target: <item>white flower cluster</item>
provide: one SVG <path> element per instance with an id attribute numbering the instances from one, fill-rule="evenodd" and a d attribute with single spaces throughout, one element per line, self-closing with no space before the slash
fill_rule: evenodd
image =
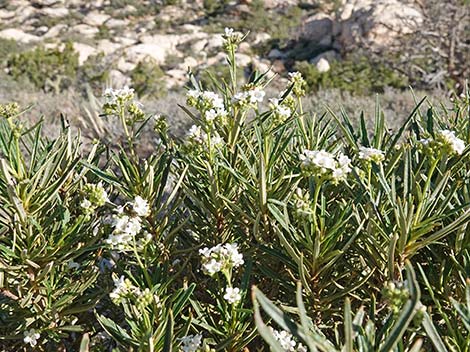
<path id="1" fill-rule="evenodd" d="M 225 109 L 224 102 L 222 98 L 216 93 L 211 91 L 200 91 L 195 89 L 187 91 L 187 101 L 188 105 L 192 106 L 199 110 L 203 116 L 205 120 L 209 123 L 213 123 L 217 119 L 223 121 L 228 117 L 228 113 Z"/>
<path id="2" fill-rule="evenodd" d="M 191 144 L 203 145 L 207 145 L 210 140 L 210 146 L 212 147 L 219 148 L 223 146 L 224 142 L 223 138 L 216 132 L 212 135 L 211 135 L 209 140 L 208 134 L 203 130 L 201 126 L 192 125 L 187 134 L 188 142 Z"/>
<path id="3" fill-rule="evenodd" d="M 33 347 L 37 346 L 37 342 L 40 337 L 40 333 L 36 332 L 36 330 L 35 329 L 31 329 L 28 331 L 24 331 L 24 337 L 23 341 Z"/>
<path id="4" fill-rule="evenodd" d="M 136 196 L 134 200 L 130 205 L 130 210 L 125 212 L 126 206 L 117 207 L 117 212 L 112 219 L 112 224 L 114 229 L 105 242 L 109 244 L 114 249 L 121 251 L 123 251 L 131 248 L 131 243 L 141 231 L 142 227 L 142 217 L 144 218 L 148 216 L 150 212 L 150 207 L 147 201 L 140 196 Z"/>
<path id="5" fill-rule="evenodd" d="M 305 150 L 299 157 L 301 161 L 301 167 L 306 173 L 320 177 L 325 177 L 332 180 L 335 183 L 345 180 L 351 169 L 350 165 L 351 161 L 347 156 L 341 153 L 335 156 L 333 154 L 323 150 L 317 151 Z"/>
<path id="6" fill-rule="evenodd" d="M 238 288 L 226 287 L 225 295 L 223 297 L 228 303 L 233 304 L 234 304 L 240 301 L 241 299 L 240 289 Z"/>
<path id="7" fill-rule="evenodd" d="M 254 106 L 258 103 L 261 103 L 264 99 L 266 92 L 261 89 L 258 87 L 254 87 L 253 89 L 249 89 L 235 94 L 233 98 L 234 102 L 240 106 L 245 107 Z"/>
<path id="8" fill-rule="evenodd" d="M 238 245 L 235 243 L 231 244 L 227 244 L 223 245 L 220 244 L 214 247 L 210 248 L 205 247 L 204 249 L 200 249 L 199 252 L 202 257 L 202 268 L 204 273 L 211 276 L 218 272 L 229 270 L 232 268 L 236 268 L 244 263 L 243 256 L 238 250 Z"/>
<path id="9" fill-rule="evenodd" d="M 305 89 L 306 83 L 300 72 L 290 72 L 288 75 L 290 79 L 290 85 L 292 85 L 292 92 L 298 97 L 305 95 Z"/>
<path id="10" fill-rule="evenodd" d="M 429 149 L 434 150 L 437 152 L 444 150 L 446 152 L 450 154 L 454 154 L 461 155 L 465 149 L 465 145 L 464 141 L 456 136 L 454 131 L 446 130 L 441 130 L 436 133 L 434 140 L 430 138 L 426 139 L 421 139 L 419 142 L 425 147 Z"/>
<path id="11" fill-rule="evenodd" d="M 307 352 L 307 348 L 300 343 L 298 343 L 294 340 L 293 335 L 288 332 L 283 330 L 279 331 L 275 330 L 276 329 L 271 328 L 271 330 L 275 339 L 279 342 L 284 351 L 289 352 L 295 352 L 293 351 L 302 352 Z"/>
<path id="12" fill-rule="evenodd" d="M 292 112 L 290 108 L 282 104 L 279 99 L 275 98 L 269 99 L 270 103 L 270 107 L 275 117 L 278 122 L 283 122 L 289 118 L 291 116 Z"/>
<path id="13" fill-rule="evenodd" d="M 126 119 L 127 123 L 132 121 L 134 122 L 143 120 L 145 118 L 145 114 L 142 109 L 143 105 L 140 103 L 134 100 L 134 89 L 125 86 L 124 88 L 120 89 L 107 88 L 103 94 L 106 100 L 103 106 L 103 110 L 106 115 L 114 115 L 118 116 L 124 113 L 127 113 Z"/>
<path id="14" fill-rule="evenodd" d="M 381 150 L 373 148 L 360 146 L 359 150 L 359 154 L 358 155 L 359 159 L 369 162 L 372 162 L 379 163 L 383 161 L 385 157 L 384 152 Z"/>
<path id="15" fill-rule="evenodd" d="M 160 299 L 156 294 L 152 294 L 149 288 L 142 290 L 138 287 L 133 285 L 130 280 L 122 276 L 118 277 L 113 273 L 113 280 L 115 287 L 109 295 L 114 304 L 119 304 L 126 298 L 133 298 L 138 308 L 142 309 L 154 301 L 159 307 L 161 304 Z"/>
<path id="16" fill-rule="evenodd" d="M 446 147 L 453 153 L 460 155 L 462 154 L 465 148 L 465 144 L 463 140 L 457 137 L 456 136 L 454 131 L 446 130 L 442 130 L 438 132 L 437 133 L 438 140 L 441 140 Z"/>
<path id="17" fill-rule="evenodd" d="M 233 28 L 229 28 L 225 27 L 224 34 L 221 35 L 224 40 L 223 48 L 228 52 L 234 50 L 238 44 L 242 41 L 243 37 L 240 33 L 235 32 Z"/>
<path id="18" fill-rule="evenodd" d="M 115 104 L 119 102 L 129 101 L 133 99 L 134 97 L 134 89 L 130 88 L 126 85 L 125 87 L 121 89 L 117 89 L 109 88 L 105 89 L 103 96 L 107 99 L 107 103 L 111 104 Z"/>
<path id="19" fill-rule="evenodd" d="M 97 184 L 89 184 L 89 183 L 85 185 L 84 190 L 85 196 L 83 200 L 81 201 L 80 206 L 84 211 L 85 213 L 90 214 L 97 208 L 102 206 L 109 201 L 108 195 L 101 182 Z"/>
<path id="20" fill-rule="evenodd" d="M 130 281 L 130 280 L 124 277 L 125 276 L 120 276 L 120 278 L 117 278 L 113 273 L 113 282 L 115 286 L 113 290 L 109 295 L 112 300 L 115 304 L 120 304 L 123 298 L 133 291 L 134 287 Z"/>
<path id="21" fill-rule="evenodd" d="M 198 351 L 199 347 L 201 347 L 202 341 L 202 335 L 198 334 L 199 335 L 188 335 L 178 339 L 182 342 L 181 343 L 180 350 L 183 352 L 194 352 Z"/>

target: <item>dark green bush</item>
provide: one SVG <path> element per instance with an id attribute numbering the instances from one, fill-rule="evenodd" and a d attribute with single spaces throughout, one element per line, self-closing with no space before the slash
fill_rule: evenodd
<path id="1" fill-rule="evenodd" d="M 376 64 L 370 61 L 365 57 L 347 59 L 343 61 L 335 61 L 330 64 L 330 70 L 326 72 L 319 72 L 315 66 L 305 61 L 300 62 L 295 65 L 295 69 L 301 72 L 307 83 L 308 90 L 314 92 L 323 89 L 338 89 L 359 95 L 363 95 L 371 93 L 383 93 L 386 86 L 399 89 L 408 88 L 408 79 L 394 70 L 382 64 Z"/>
<path id="2" fill-rule="evenodd" d="M 63 50 L 57 48 L 53 49 L 47 49 L 43 47 L 38 47 L 33 50 L 20 53 L 12 56 L 7 60 L 8 73 L 16 79 L 27 79 L 37 87 L 44 90 L 54 90 L 57 92 L 69 86 L 74 82 L 78 68 L 78 53 L 73 49 L 73 45 L 69 42 L 65 46 Z"/>
<path id="3" fill-rule="evenodd" d="M 150 95 L 157 96 L 161 96 L 166 94 L 166 87 L 164 81 L 163 82 L 164 73 L 155 61 L 149 60 L 145 60 L 139 62 L 136 67 L 132 70 L 131 75 L 132 85 L 136 92 L 139 96 Z"/>

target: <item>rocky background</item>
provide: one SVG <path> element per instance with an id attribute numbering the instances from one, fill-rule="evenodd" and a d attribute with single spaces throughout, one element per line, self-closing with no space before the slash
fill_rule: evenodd
<path id="1" fill-rule="evenodd" d="M 24 105 L 35 104 L 34 112 L 56 117 L 59 110 L 78 120 L 82 126 L 89 127 L 91 118 L 99 109 L 99 97 L 105 87 L 132 86 L 152 110 L 160 110 L 175 120 L 176 130 L 186 125 L 176 106 L 181 100 L 190 70 L 209 87 L 211 76 L 222 79 L 226 74 L 220 33 L 227 27 L 250 33 L 237 54 L 238 63 L 247 78 L 255 70 L 279 73 L 279 85 L 288 71 L 299 70 L 307 78 L 314 111 L 319 96 L 325 104 L 343 102 L 351 111 L 361 103 L 366 110 L 372 105 L 361 97 L 381 93 L 386 107 L 399 116 L 414 103 L 408 86 L 429 95 L 444 98 L 454 93 L 461 93 L 470 74 L 470 31 L 469 4 L 467 0 L 307 0 L 303 1 L 289 0 L 98 0 L 94 1 L 72 0 L 0 0 L 0 102 L 15 100 Z"/>

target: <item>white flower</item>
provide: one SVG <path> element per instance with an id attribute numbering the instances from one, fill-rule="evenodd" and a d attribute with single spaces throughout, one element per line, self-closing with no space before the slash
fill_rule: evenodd
<path id="1" fill-rule="evenodd" d="M 132 205 L 133 210 L 137 215 L 141 217 L 145 217 L 149 215 L 150 211 L 150 207 L 149 206 L 148 201 L 139 196 L 136 196 Z"/>
<path id="2" fill-rule="evenodd" d="M 373 161 L 377 163 L 378 163 L 384 160 L 384 152 L 381 150 L 373 148 L 365 147 L 361 146 L 359 149 L 359 159 L 361 159 L 367 161 Z"/>
<path id="3" fill-rule="evenodd" d="M 211 276 L 218 272 L 229 269 L 238 267 L 244 263 L 243 256 L 238 250 L 238 244 L 228 244 L 222 245 L 220 244 L 216 246 L 209 249 L 207 247 L 199 250 L 199 252 L 202 258 L 202 269 L 204 273 Z"/>
<path id="4" fill-rule="evenodd" d="M 203 132 L 200 126 L 192 125 L 187 134 L 188 139 L 193 142 L 200 144 L 202 144 L 206 137 L 206 135 L 204 131 Z"/>
<path id="5" fill-rule="evenodd" d="M 226 287 L 225 295 L 223 297 L 228 303 L 232 304 L 236 303 L 241 300 L 241 297 L 239 288 Z"/>
<path id="6" fill-rule="evenodd" d="M 322 169 L 326 172 L 326 169 L 333 170 L 336 168 L 336 162 L 334 158 L 333 154 L 330 153 L 323 150 L 317 151 L 304 150 L 303 155 L 299 155 L 303 166 L 308 167 L 313 165 Z"/>
<path id="7" fill-rule="evenodd" d="M 264 98 L 265 94 L 265 92 L 257 87 L 255 89 L 247 91 L 250 99 L 250 103 L 254 104 L 254 103 L 258 102 L 262 102 Z"/>
<path id="8" fill-rule="evenodd" d="M 199 335 L 188 335 L 179 339 L 181 342 L 181 351 L 186 352 L 196 352 L 201 345 L 202 341 L 202 335 L 198 334 Z"/>
<path id="9" fill-rule="evenodd" d="M 233 267 L 237 267 L 243 264 L 244 263 L 243 256 L 238 250 L 238 244 L 234 243 L 232 244 L 226 244 L 225 247 L 230 257 L 230 260 L 233 266 Z"/>
<path id="10" fill-rule="evenodd" d="M 323 150 L 315 151 L 305 150 L 299 157 L 301 161 L 301 167 L 308 172 L 318 176 L 326 177 L 333 180 L 334 183 L 345 180 L 347 175 L 351 170 L 350 164 L 351 160 L 346 155 L 339 153 L 336 157 L 332 154 Z"/>
<path id="11" fill-rule="evenodd" d="M 275 338 L 280 344 L 282 348 L 286 351 L 295 351 L 296 342 L 294 340 L 292 335 L 286 331 L 283 330 L 279 331 L 272 329 L 273 335 Z"/>
<path id="12" fill-rule="evenodd" d="M 201 95 L 201 92 L 198 90 L 190 90 L 187 92 L 187 96 L 188 98 L 192 98 L 196 99 L 200 97 L 199 96 Z"/>
<path id="13" fill-rule="evenodd" d="M 38 333 L 34 330 L 36 329 L 30 329 L 29 331 L 25 331 L 24 333 L 24 337 L 23 341 L 33 347 L 37 345 L 37 341 L 40 337 L 40 333 Z"/>
<path id="14" fill-rule="evenodd" d="M 205 118 L 207 122 L 211 122 L 215 120 L 217 116 L 217 112 L 213 109 L 209 109 L 211 110 L 206 111 L 205 116 Z"/>
<path id="15" fill-rule="evenodd" d="M 203 271 L 207 274 L 211 276 L 220 271 L 221 271 L 222 267 L 222 263 L 217 261 L 216 259 L 211 259 L 211 260 L 203 265 Z"/>
<path id="16" fill-rule="evenodd" d="M 232 28 L 225 27 L 224 32 L 225 32 L 225 36 L 228 37 L 232 36 L 234 31 L 234 29 Z"/>
<path id="17" fill-rule="evenodd" d="M 447 147 L 448 146 L 453 153 L 460 155 L 462 154 L 465 148 L 465 144 L 464 141 L 459 138 L 455 136 L 455 132 L 454 131 L 446 130 L 442 130 L 436 133 L 443 141 Z"/>
<path id="18" fill-rule="evenodd" d="M 85 198 L 80 204 L 80 207 L 84 209 L 84 210 L 88 210 L 92 208 L 92 204 L 89 200 Z"/>
<path id="19" fill-rule="evenodd" d="M 114 303 L 119 304 L 123 298 L 131 292 L 138 290 L 138 288 L 133 286 L 129 279 L 128 279 L 123 276 L 119 276 L 121 277 L 117 278 L 117 275 L 113 273 L 113 282 L 115 286 L 113 290 L 109 295 L 111 299 L 112 299 Z"/>
<path id="20" fill-rule="evenodd" d="M 125 100 L 129 100 L 133 99 L 134 95 L 134 89 L 130 88 L 127 86 L 123 87 L 125 88 L 120 89 L 106 88 L 103 95 L 108 99 L 108 103 L 115 103 L 117 99 Z"/>
<path id="21" fill-rule="evenodd" d="M 204 91 L 202 94 L 203 99 L 208 103 L 211 108 L 224 109 L 224 104 L 223 100 L 217 93 L 210 91 Z"/>

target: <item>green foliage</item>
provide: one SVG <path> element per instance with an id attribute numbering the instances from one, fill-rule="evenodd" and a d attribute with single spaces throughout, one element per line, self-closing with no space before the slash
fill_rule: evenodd
<path id="1" fill-rule="evenodd" d="M 44 90 L 53 90 L 57 92 L 71 85 L 74 81 L 78 68 L 78 54 L 74 51 L 72 43 L 68 42 L 62 50 L 58 49 L 46 49 L 42 47 L 38 47 L 33 50 L 24 52 L 11 56 L 7 62 L 8 73 L 16 79 L 27 79 L 37 87 Z"/>
<path id="2" fill-rule="evenodd" d="M 383 93 L 385 87 L 391 87 L 401 89 L 408 88 L 408 79 L 396 71 L 381 64 L 376 64 L 370 61 L 365 57 L 359 58 L 351 58 L 341 61 L 334 61 L 330 63 L 330 70 L 326 72 L 319 72 L 315 66 L 306 62 L 300 62 L 296 64 L 295 69 L 301 72 L 307 82 L 307 85 L 310 91 L 316 91 L 324 89 L 336 88 L 356 94 L 363 95 L 374 93 Z"/>
<path id="3" fill-rule="evenodd" d="M 109 78 L 109 73 L 113 66 L 111 62 L 108 59 L 107 61 L 104 53 L 100 53 L 96 55 L 89 56 L 82 66 L 79 67 L 77 74 L 77 81 L 82 82 L 88 84 L 93 88 L 100 94 L 102 93 L 102 88 Z"/>
<path id="4" fill-rule="evenodd" d="M 154 61 L 150 60 L 146 60 L 140 61 L 137 65 L 132 71 L 130 75 L 132 82 L 132 86 L 140 97 L 149 95 L 151 96 L 160 97 L 166 94 L 166 88 L 164 80 L 163 81 L 164 74 L 161 68 Z"/>
<path id="5" fill-rule="evenodd" d="M 41 124 L 25 126 L 16 103 L 0 107 L 0 335 L 3 350 L 34 348 L 38 351 L 104 349 L 148 351 L 194 350 L 200 351 L 290 350 L 281 343 L 293 340 L 300 351 L 371 351 L 466 350 L 468 346 L 468 305 L 470 290 L 467 279 L 470 275 L 469 229 L 470 214 L 469 151 L 470 137 L 470 94 L 455 97 L 451 106 L 434 107 L 422 99 L 397 131 L 389 128 L 378 103 L 369 129 L 363 113 L 355 127 L 345 110 L 338 114 L 330 110 L 319 117 L 305 112 L 301 103 L 307 84 L 299 73 L 291 74 L 285 88 L 265 105 L 267 88 L 273 78 L 266 73 L 254 73 L 247 83 L 239 85 L 240 72 L 234 55 L 244 36 L 228 31 L 223 35 L 228 69 L 225 79 L 209 75 L 212 92 L 192 76 L 186 102 L 179 105 L 195 123 L 183 140 L 170 138 L 164 117 L 146 114 L 131 88 L 106 89 L 103 99 L 103 123 L 119 131 L 119 139 L 95 141 L 88 152 L 80 148 L 80 136 L 72 137 L 68 123 L 53 141 L 41 136 Z M 152 126 L 156 139 L 141 153 L 140 136 Z M 284 331 L 270 330 L 260 308 Z M 104 330 L 110 338 L 98 339 Z"/>
<path id="6" fill-rule="evenodd" d="M 6 58 L 13 53 L 17 53 L 20 49 L 20 45 L 16 41 L 9 39 L 5 39 L 1 38 L 0 41 L 0 57 L 2 58 L 0 62 L 0 66 L 2 67 L 7 64 L 6 63 Z"/>

